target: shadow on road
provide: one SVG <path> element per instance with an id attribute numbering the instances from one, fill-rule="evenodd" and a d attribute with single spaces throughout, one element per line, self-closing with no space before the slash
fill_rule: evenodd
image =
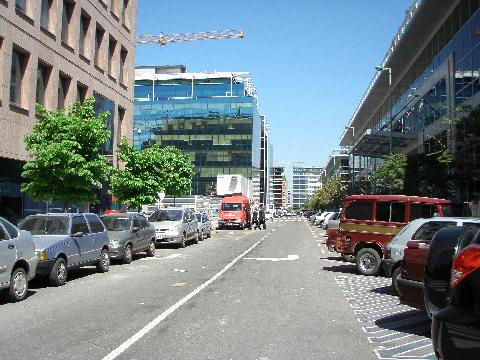
<path id="1" fill-rule="evenodd" d="M 391 285 L 387 285 L 389 286 L 385 286 L 377 288 L 372 289 L 369 291 L 376 293 L 384 295 L 397 296 L 397 294 L 394 289 Z"/>
<path id="2" fill-rule="evenodd" d="M 354 265 L 350 264 L 344 264 L 346 265 L 329 266 L 323 267 L 323 270 L 333 272 L 341 273 L 345 273 L 356 274 L 356 268 Z"/>
<path id="3" fill-rule="evenodd" d="M 0 305 L 4 305 L 10 302 L 7 297 L 7 291 L 3 292 L 0 292 Z M 25 300 L 31 296 L 35 295 L 36 293 L 37 292 L 29 289 L 27 292 L 27 294 L 24 300 Z"/>
<path id="4" fill-rule="evenodd" d="M 412 309 L 404 312 L 382 318 L 375 321 L 376 325 L 381 328 L 421 336 L 430 337 L 430 332 L 431 320 L 424 311 L 416 310 Z"/>

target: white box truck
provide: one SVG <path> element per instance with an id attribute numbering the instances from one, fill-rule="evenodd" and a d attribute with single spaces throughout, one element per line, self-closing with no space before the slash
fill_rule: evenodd
<path id="1" fill-rule="evenodd" d="M 247 178 L 240 174 L 218 174 L 217 177 L 217 196 L 227 196 L 237 194 L 243 195 L 251 200 L 252 195 L 253 185 L 252 180 Z"/>

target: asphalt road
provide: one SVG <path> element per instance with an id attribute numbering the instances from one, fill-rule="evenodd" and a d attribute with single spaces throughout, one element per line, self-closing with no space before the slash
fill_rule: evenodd
<path id="1" fill-rule="evenodd" d="M 159 248 L 155 258 L 139 257 L 130 265 L 113 265 L 109 273 L 97 274 L 94 268 L 85 268 L 69 274 L 70 280 L 62 288 L 54 288 L 41 281 L 32 281 L 30 295 L 25 301 L 13 304 L 0 300 L 0 359 L 97 359 L 101 360 L 126 359 L 341 359 L 377 359 L 374 351 L 341 289 L 336 282 L 337 273 L 321 269 L 326 253 L 319 234 L 312 231 L 307 222 L 302 221 L 280 221 L 269 223 L 268 230 L 248 231 L 219 231 L 210 239 L 183 249 Z"/>

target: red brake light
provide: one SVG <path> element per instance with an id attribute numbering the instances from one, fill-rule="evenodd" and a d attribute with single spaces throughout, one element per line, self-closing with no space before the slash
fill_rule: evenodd
<path id="1" fill-rule="evenodd" d="M 480 244 L 473 244 L 468 246 L 461 251 L 454 257 L 452 270 L 451 275 L 451 286 L 452 288 L 456 287 L 459 283 L 469 275 L 480 267 Z"/>

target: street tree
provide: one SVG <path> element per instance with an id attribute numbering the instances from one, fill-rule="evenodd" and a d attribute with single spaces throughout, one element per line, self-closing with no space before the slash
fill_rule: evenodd
<path id="1" fill-rule="evenodd" d="M 403 154 L 388 154 L 382 163 L 372 174 L 370 179 L 375 193 L 380 194 L 402 194 L 404 191 L 405 177 L 407 162 L 407 157 Z"/>
<path id="2" fill-rule="evenodd" d="M 117 198 L 120 203 L 139 209 L 142 205 L 155 203 L 157 199 L 158 194 L 161 190 L 162 172 L 163 170 L 160 165 L 163 154 L 161 149 L 157 144 L 142 150 L 135 149 L 124 137 L 118 149 L 118 159 L 123 165 L 121 169 L 115 169 L 112 174 L 110 192 Z"/>
<path id="3" fill-rule="evenodd" d="M 93 202 L 97 200 L 96 190 L 101 188 L 103 183 L 108 180 L 110 169 L 106 157 L 102 155 L 102 149 L 111 136 L 106 127 L 106 120 L 110 113 L 96 114 L 94 108 L 94 98 L 87 98 L 84 103 L 77 102 L 69 109 L 54 111 L 48 111 L 42 106 L 37 104 L 36 109 L 39 120 L 34 126 L 33 132 L 25 137 L 26 149 L 30 152 L 31 159 L 24 165 L 22 175 L 25 181 L 21 188 L 35 200 L 50 200 L 63 202 L 66 210 L 68 203 Z"/>
<path id="4" fill-rule="evenodd" d="M 174 197 L 174 206 L 175 204 L 175 198 L 189 193 L 191 188 L 191 180 L 195 173 L 195 168 L 189 156 L 176 147 L 169 146 L 162 149 L 162 152 L 159 163 L 159 167 L 161 170 L 161 187 L 165 194 Z"/>

